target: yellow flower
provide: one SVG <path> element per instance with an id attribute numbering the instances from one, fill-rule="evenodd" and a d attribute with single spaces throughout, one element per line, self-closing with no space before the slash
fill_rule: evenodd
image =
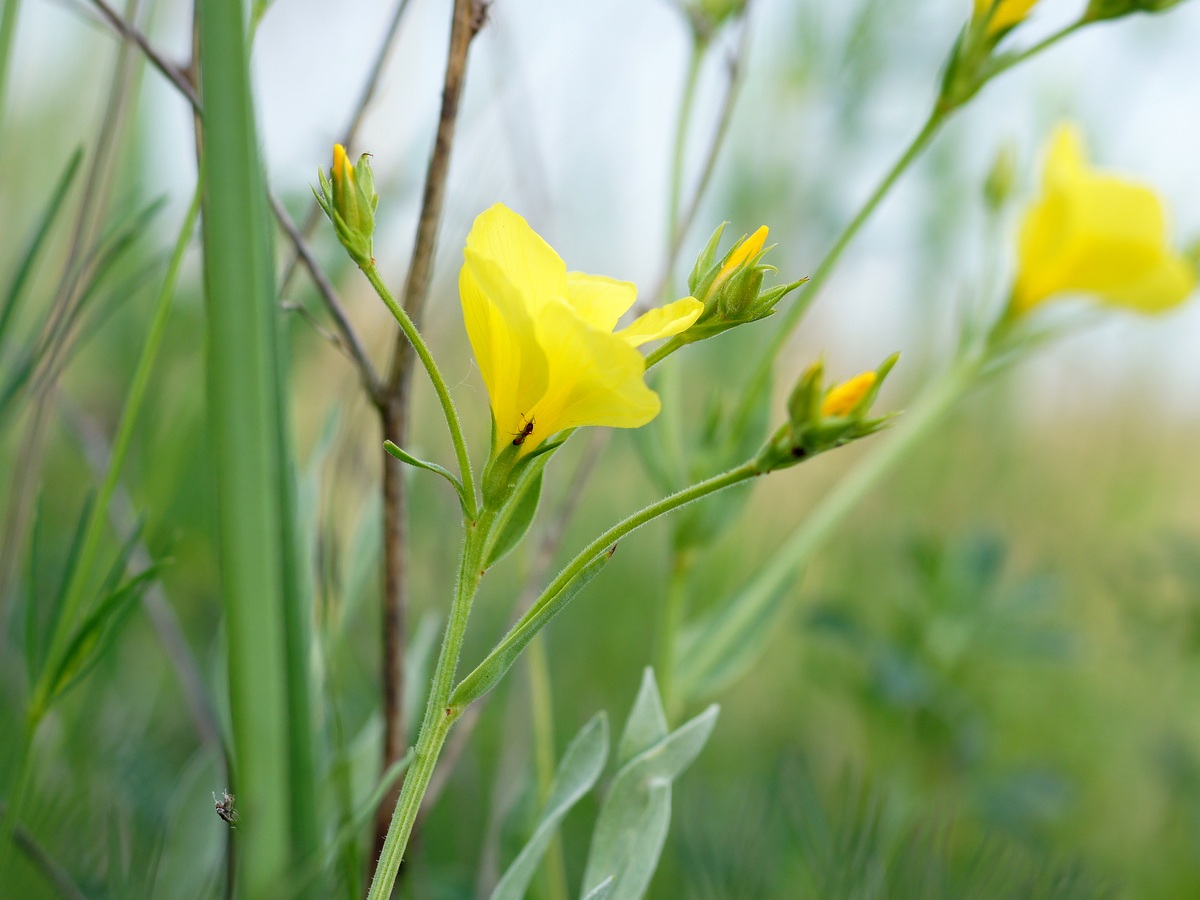
<path id="1" fill-rule="evenodd" d="M 994 5 L 995 9 L 987 26 L 988 34 L 993 34 L 1017 25 L 1026 19 L 1038 0 L 974 0 L 974 20 L 981 20 Z"/>
<path id="2" fill-rule="evenodd" d="M 835 386 L 826 393 L 821 406 L 820 412 L 823 417 L 834 417 L 845 416 L 852 412 L 866 394 L 876 384 L 877 376 L 876 371 L 865 371 Z"/>
<path id="3" fill-rule="evenodd" d="M 1026 213 L 1018 242 L 1019 270 L 1012 298 L 1012 311 L 1021 314 L 1057 293 L 1074 292 L 1093 294 L 1103 302 L 1144 312 L 1160 312 L 1183 301 L 1196 286 L 1196 273 L 1190 263 L 1169 246 L 1165 213 L 1159 197 L 1146 186 L 1092 169 L 1085 159 L 1080 135 L 1070 126 L 1060 126 L 1051 140 L 1043 175 L 1043 194 Z"/>
<path id="4" fill-rule="evenodd" d="M 690 297 L 647 312 L 623 330 L 613 331 L 618 320 L 634 303 L 637 288 L 631 283 L 567 270 L 563 261 L 524 219 L 499 203 L 479 215 L 468 235 L 459 283 L 466 329 L 489 394 L 495 425 L 495 453 L 509 444 L 520 445 L 523 456 L 556 432 L 583 425 L 638 427 L 652 420 L 661 408 L 659 398 L 644 382 L 645 360 L 635 348 L 644 343 L 677 334 L 688 328 L 702 312 L 702 304 Z"/>

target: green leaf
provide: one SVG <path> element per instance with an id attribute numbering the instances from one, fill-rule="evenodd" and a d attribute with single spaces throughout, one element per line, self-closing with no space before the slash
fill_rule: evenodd
<path id="1" fill-rule="evenodd" d="M 696 758 L 712 732 L 719 709 L 715 704 L 629 761 L 616 775 L 602 805 L 593 834 L 583 885 L 584 892 L 594 890 L 609 877 L 615 877 L 613 895 L 634 900 L 643 895 L 657 866 L 669 827 L 672 783 Z"/>
<path id="2" fill-rule="evenodd" d="M 607 717 L 600 711 L 587 723 L 568 747 L 558 766 L 538 824 L 528 842 L 505 873 L 491 895 L 492 900 L 522 900 L 553 837 L 566 814 L 594 785 L 605 765 L 609 743 Z"/>
<path id="3" fill-rule="evenodd" d="M 443 477 L 452 484 L 457 492 L 464 515 L 469 517 L 473 515 L 473 511 L 469 509 L 468 503 L 464 487 L 459 479 L 446 469 L 438 464 L 422 460 L 410 454 L 388 439 L 384 444 L 385 450 L 392 456 L 413 467 L 433 472 Z"/>
<path id="4" fill-rule="evenodd" d="M 27 248 L 19 263 L 0 310 L 0 344 L 4 339 L 13 316 L 17 309 L 41 249 L 62 207 L 67 194 L 79 169 L 83 154 L 82 148 L 78 148 L 72 155 L 58 181 Z"/>
<path id="5" fill-rule="evenodd" d="M 493 530 L 494 537 L 485 556 L 484 568 L 488 569 L 510 552 L 524 537 L 530 528 L 538 510 L 543 480 L 543 468 L 539 466 L 538 470 L 523 484 L 506 504 L 501 513 L 501 520 Z"/>
<path id="6" fill-rule="evenodd" d="M 773 579 L 766 581 L 754 580 L 710 611 L 680 634 L 674 659 L 678 660 L 674 680 L 682 697 L 691 700 L 713 695 L 742 675 L 760 656 L 774 632 L 780 611 L 795 579 L 785 579 L 781 583 Z"/>
<path id="7" fill-rule="evenodd" d="M 450 705 L 464 707 L 489 691 L 502 678 L 534 636 L 590 582 L 608 562 L 616 546 L 602 553 L 582 568 L 578 575 L 553 596 L 544 598 L 523 616 L 475 669 L 458 684 L 450 698 Z"/>
<path id="8" fill-rule="evenodd" d="M 622 767 L 635 757 L 667 736 L 669 728 L 652 667 L 646 667 L 644 671 L 639 691 L 624 728 L 618 747 L 616 763 L 618 767 Z"/>
<path id="9" fill-rule="evenodd" d="M 610 876 L 590 891 L 585 894 L 582 900 L 607 900 L 615 883 L 615 878 Z"/>
<path id="10" fill-rule="evenodd" d="M 160 565 L 155 564 L 122 584 L 106 595 L 76 631 L 47 683 L 43 702 L 47 707 L 81 681 L 113 644 L 122 626 L 145 590 L 157 575 Z"/>

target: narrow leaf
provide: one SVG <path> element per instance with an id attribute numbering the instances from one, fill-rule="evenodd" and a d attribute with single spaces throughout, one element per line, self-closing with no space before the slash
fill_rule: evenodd
<path id="1" fill-rule="evenodd" d="M 388 439 L 384 444 L 385 450 L 392 456 L 413 467 L 433 472 L 443 477 L 453 485 L 459 497 L 461 507 L 466 515 L 470 516 L 474 513 L 469 509 L 464 487 L 459 479 L 446 469 L 440 465 L 420 459 L 410 454 Z"/>
<path id="2" fill-rule="evenodd" d="M 144 591 L 157 575 L 159 568 L 157 564 L 130 579 L 105 596 L 74 634 L 47 685 L 44 702 L 47 707 L 81 681 L 113 644 L 128 616 L 133 610 Z"/>
<path id="3" fill-rule="evenodd" d="M 67 194 L 79 169 L 83 154 L 82 148 L 78 148 L 72 155 L 58 181 L 30 242 L 19 263 L 0 310 L 0 343 L 4 339 L 41 249 L 62 207 Z"/>
<path id="4" fill-rule="evenodd" d="M 636 900 L 643 895 L 657 865 L 669 826 L 671 784 L 694 760 L 704 746 L 715 724 L 719 708 L 714 705 L 631 760 L 616 775 L 601 808 L 594 831 L 583 883 L 584 892 L 591 891 L 609 877 L 615 877 L 614 896 Z"/>
<path id="5" fill-rule="evenodd" d="M 666 737 L 669 730 L 668 724 L 653 670 L 648 666 L 644 671 L 639 691 L 624 728 L 618 747 L 616 760 L 618 768 L 622 767 L 632 759 Z"/>
<path id="6" fill-rule="evenodd" d="M 615 880 L 614 876 L 610 876 L 585 895 L 581 900 L 607 900 L 611 893 Z"/>
<path id="7" fill-rule="evenodd" d="M 590 582 L 608 562 L 612 553 L 611 549 L 606 553 L 602 553 L 583 568 L 574 579 L 553 596 L 544 599 L 523 617 L 488 655 L 455 689 L 450 699 L 451 706 L 464 707 L 490 690 L 502 678 L 534 636 Z"/>
<path id="8" fill-rule="evenodd" d="M 609 740 L 606 715 L 601 711 L 588 722 L 568 747 L 556 771 L 547 800 L 538 823 L 531 837 L 497 885 L 491 896 L 493 900 L 522 900 L 553 837 L 566 814 L 578 801 L 591 790 L 602 771 L 607 757 Z"/>

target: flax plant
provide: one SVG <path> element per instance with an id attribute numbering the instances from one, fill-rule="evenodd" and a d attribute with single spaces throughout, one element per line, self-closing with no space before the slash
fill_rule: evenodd
<path id="1" fill-rule="evenodd" d="M 491 451 L 477 490 L 459 416 L 439 367 L 417 329 L 378 275 L 371 242 L 378 199 L 368 157 L 351 166 L 343 148 L 338 145 L 329 177 L 321 172 L 317 196 L 344 247 L 382 299 L 413 346 L 438 396 L 459 464 L 458 475 L 389 443 L 388 450 L 404 463 L 439 474 L 455 488 L 463 515 L 462 549 L 452 604 L 418 739 L 368 895 L 376 900 L 389 897 L 423 798 L 450 730 L 468 707 L 496 685 L 551 618 L 564 608 L 607 564 L 620 540 L 649 522 L 690 503 L 874 432 L 884 421 L 866 418 L 878 386 L 895 360 L 887 361 L 870 380 L 824 389 L 818 372 L 798 385 L 787 423 L 750 458 L 722 473 L 667 496 L 604 531 L 574 557 L 486 657 L 461 680 L 457 671 L 472 604 L 484 573 L 524 538 L 539 503 L 544 467 L 554 453 L 580 426 L 640 427 L 658 415 L 662 403 L 643 381 L 645 368 L 680 347 L 763 317 L 798 282 L 760 296 L 754 265 L 761 254 L 762 236 L 737 243 L 711 271 L 702 300 L 689 296 L 644 313 L 623 329 L 613 331 L 620 317 L 635 304 L 636 288 L 628 282 L 568 270 L 560 257 L 517 215 L 499 203 L 478 216 L 467 239 L 459 284 L 466 330 L 489 393 L 492 425 Z M 600 890 L 624 870 L 600 873 L 586 890 Z M 668 342 L 645 360 L 636 347 L 663 339 Z"/>

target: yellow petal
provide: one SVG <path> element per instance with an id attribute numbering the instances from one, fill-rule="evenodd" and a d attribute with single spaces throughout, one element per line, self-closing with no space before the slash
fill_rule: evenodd
<path id="1" fill-rule="evenodd" d="M 732 252 L 715 279 L 714 284 L 722 282 L 733 273 L 736 269 L 745 264 L 760 253 L 768 236 L 768 227 L 763 225 L 747 238 Z"/>
<path id="2" fill-rule="evenodd" d="M 622 315 L 634 305 L 637 291 L 636 286 L 630 282 L 620 281 L 603 276 L 570 271 L 567 275 L 567 300 L 586 323 L 599 330 L 611 332 Z"/>
<path id="3" fill-rule="evenodd" d="M 626 328 L 617 332 L 617 336 L 623 339 L 633 348 L 648 342 L 676 335 L 684 331 L 692 325 L 704 310 L 703 304 L 694 298 L 688 297 L 649 311 L 640 316 Z"/>
<path id="4" fill-rule="evenodd" d="M 1163 309 L 1183 300 L 1195 284 L 1191 267 L 1172 249 L 1168 241 L 1166 215 L 1159 197 L 1150 189 L 1138 183 L 1091 169 L 1084 158 L 1081 140 L 1073 129 L 1059 128 L 1052 141 L 1043 178 L 1043 196 L 1031 206 L 1022 224 L 1018 249 L 1019 270 L 1013 298 L 1014 311 L 1022 312 L 1059 293 L 1086 292 L 1107 303 L 1144 311 Z"/>
<path id="5" fill-rule="evenodd" d="M 507 433 L 520 431 L 523 418 L 545 392 L 548 376 L 546 356 L 538 340 L 534 321 L 521 297 L 497 265 L 468 251 L 460 276 L 460 292 L 467 333 L 488 392 L 495 421 L 497 446 L 501 445 Z"/>
<path id="6" fill-rule="evenodd" d="M 845 416 L 852 412 L 866 394 L 875 384 L 877 376 L 875 371 L 865 371 L 830 389 L 823 400 L 821 408 L 821 415 L 827 417 Z"/>
<path id="7" fill-rule="evenodd" d="M 615 427 L 638 427 L 650 421 L 660 410 L 659 398 L 644 383 L 645 359 L 621 337 L 588 326 L 567 302 L 561 301 L 545 305 L 537 322 L 539 340 L 547 356 L 549 383 L 545 394 L 529 412 L 536 423 L 534 435 L 540 441 L 558 431 L 582 425 L 601 425 Z M 531 438 L 526 449 L 531 450 L 538 445 Z"/>
<path id="8" fill-rule="evenodd" d="M 477 217 L 467 238 L 466 251 L 479 259 L 485 259 L 496 265 L 530 314 L 536 317 L 538 308 L 550 299 L 564 297 L 567 291 L 566 267 L 560 257 L 528 224 L 526 220 L 502 204 L 495 204 Z"/>
<path id="9" fill-rule="evenodd" d="M 1011 27 L 1025 20 L 1039 0 L 974 0 L 974 18 L 978 19 L 983 17 L 994 4 L 996 8 L 988 25 L 988 33 L 992 34 Z"/>

